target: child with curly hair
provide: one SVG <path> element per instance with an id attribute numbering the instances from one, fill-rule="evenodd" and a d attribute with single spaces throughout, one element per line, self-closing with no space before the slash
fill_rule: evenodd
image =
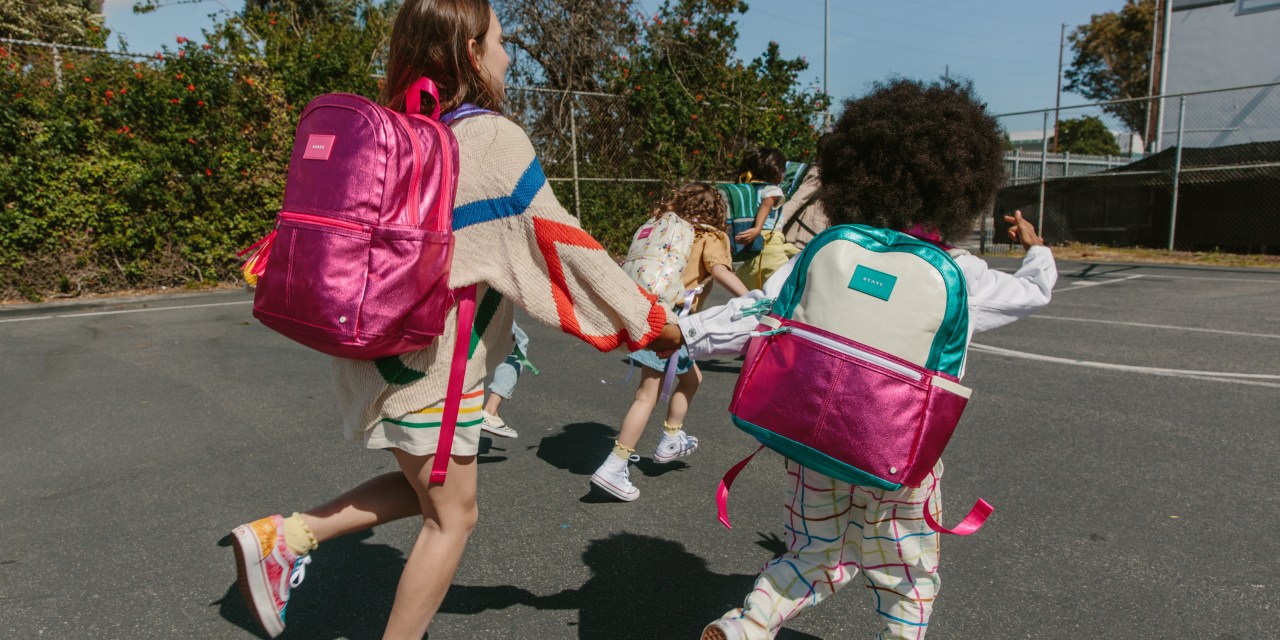
<path id="1" fill-rule="evenodd" d="M 741 607 L 730 610 L 703 630 L 702 640 L 753 640 L 773 638 L 785 623 L 842 588 L 861 571 L 882 624 L 877 639 L 924 639 L 939 586 L 939 534 L 926 524 L 925 509 L 936 521 L 941 518 L 939 485 L 944 469 L 940 460 L 921 484 L 892 491 L 841 481 L 788 458 L 784 526 L 787 552 L 766 563 Z M 860 224 L 901 231 L 949 249 L 943 240 L 968 235 L 976 218 L 989 208 L 1004 177 L 1002 134 L 969 84 L 947 79 L 932 83 L 901 79 L 877 85 L 867 96 L 850 101 L 819 152 L 820 202 L 833 225 Z M 983 260 L 958 249 L 950 252 L 966 280 L 970 334 L 1005 325 L 1048 303 L 1057 275 L 1053 256 L 1020 212 L 1005 218 L 1013 225 L 1008 234 L 1027 250 L 1021 269 L 1011 275 L 989 268 Z M 681 328 L 693 355 L 742 352 L 757 320 L 725 312 L 763 297 L 754 290 L 749 296 L 681 320 Z M 792 260 L 764 285 L 763 298 L 776 298 L 794 267 Z"/>
<path id="2" fill-rule="evenodd" d="M 710 185 L 695 183 L 683 187 L 653 210 L 652 217 L 657 218 L 670 210 L 694 226 L 695 235 L 683 278 L 684 290 L 702 289 L 694 298 L 691 311 L 699 310 L 714 283 L 718 282 L 736 296 L 746 295 L 747 289 L 732 271 L 729 238 L 720 228 L 724 207 L 719 192 Z M 614 448 L 590 479 L 592 483 L 620 500 L 632 501 L 639 497 L 639 491 L 629 479 L 628 465 L 658 400 L 667 361 L 649 349 L 632 352 L 630 357 L 633 363 L 640 366 L 641 377 L 634 401 L 624 418 Z M 666 463 L 693 453 L 698 448 L 698 439 L 685 433 L 682 427 L 692 399 L 702 381 L 702 374 L 685 349 L 677 351 L 677 383 L 669 401 L 664 429 L 654 455 L 655 462 Z"/>

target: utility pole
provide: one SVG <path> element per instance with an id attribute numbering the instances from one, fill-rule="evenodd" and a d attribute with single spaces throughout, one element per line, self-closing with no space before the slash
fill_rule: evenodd
<path id="1" fill-rule="evenodd" d="M 1167 71 L 1169 55 L 1172 19 L 1172 0 L 1166 0 L 1163 25 L 1163 35 L 1161 45 L 1161 62 L 1159 94 L 1160 98 L 1160 114 L 1157 123 L 1155 152 L 1159 152 L 1162 144 L 1163 130 L 1163 118 L 1165 111 L 1165 96 L 1167 88 Z"/>
<path id="2" fill-rule="evenodd" d="M 1160 64 L 1160 59 L 1162 55 L 1163 15 L 1161 8 L 1157 6 L 1153 16 L 1151 51 L 1149 61 L 1149 78 L 1147 96 L 1155 95 L 1157 85 L 1157 75 L 1162 74 L 1163 70 Z M 1146 108 L 1145 127 L 1142 133 L 1144 149 L 1149 152 L 1154 150 L 1153 146 L 1156 135 L 1158 116 L 1153 106 L 1154 100 L 1148 99 L 1145 106 Z"/>
<path id="3" fill-rule="evenodd" d="M 829 53 L 829 28 L 830 0 L 825 0 L 824 7 L 824 33 L 823 56 L 823 92 L 827 96 L 824 110 L 823 121 L 823 132 L 826 133 L 830 127 L 830 120 L 831 116 L 830 105 L 831 100 L 828 85 Z"/>
<path id="4" fill-rule="evenodd" d="M 1057 78 L 1057 90 L 1055 100 L 1054 131 L 1054 147 L 1053 151 L 1055 154 L 1059 152 L 1059 116 L 1062 86 L 1063 62 L 1063 57 L 1065 45 L 1065 33 L 1066 23 L 1061 23 L 1059 56 Z"/>

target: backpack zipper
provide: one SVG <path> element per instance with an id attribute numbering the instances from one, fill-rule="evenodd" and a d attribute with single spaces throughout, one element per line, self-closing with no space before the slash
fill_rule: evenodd
<path id="1" fill-rule="evenodd" d="M 414 115 L 436 129 L 442 143 L 441 148 L 441 153 L 443 169 L 442 176 L 443 181 L 440 196 L 437 200 L 437 220 L 443 220 L 448 208 L 452 206 L 455 193 L 455 186 L 453 182 L 452 154 L 449 141 L 452 137 L 452 131 L 442 123 L 420 113 Z M 437 230 L 441 231 L 449 231 L 451 227 Z"/>
<path id="2" fill-rule="evenodd" d="M 409 198 L 410 220 L 411 225 L 417 227 L 420 223 L 419 215 L 421 206 L 420 201 L 421 172 L 423 166 L 422 153 L 420 146 L 420 141 L 417 137 L 416 133 L 410 125 L 407 116 L 398 112 L 392 112 L 401 126 L 409 137 L 413 153 L 414 161 L 411 177 Z"/>
<path id="3" fill-rule="evenodd" d="M 282 220 L 288 220 L 343 229 L 367 234 L 371 232 L 368 227 L 357 223 L 316 215 L 297 213 L 293 212 L 281 211 L 277 216 Z"/>
<path id="4" fill-rule="evenodd" d="M 922 380 L 923 376 L 920 372 L 889 359 L 842 343 L 822 335 L 792 326 L 783 327 L 783 332 L 790 333 L 797 337 L 823 346 L 852 357 L 881 367 L 908 377 L 916 381 Z"/>

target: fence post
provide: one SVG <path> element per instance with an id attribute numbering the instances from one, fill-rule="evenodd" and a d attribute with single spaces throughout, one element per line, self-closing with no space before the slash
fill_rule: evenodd
<path id="1" fill-rule="evenodd" d="M 1168 250 L 1174 251 L 1176 220 L 1178 205 L 1183 144 L 1185 105 L 1186 97 L 1181 95 L 1179 108 L 1178 125 L 1174 168 L 1170 226 L 1168 246 Z"/>
<path id="2" fill-rule="evenodd" d="M 579 179 L 578 151 L 576 131 L 575 97 L 571 92 L 569 103 L 569 110 L 571 130 L 572 171 L 574 190 L 574 215 L 581 221 Z"/>
<path id="3" fill-rule="evenodd" d="M 1013 170 L 1013 174 L 1010 183 L 1016 185 L 1020 178 L 1020 159 L 1021 151 L 1016 149 L 1014 153 Z"/>
<path id="4" fill-rule="evenodd" d="M 1070 177 L 1070 166 L 1071 158 L 1069 150 L 1068 152 L 1064 152 L 1064 164 L 1063 177 Z"/>
<path id="5" fill-rule="evenodd" d="M 1045 110 L 1043 118 L 1042 141 L 1039 199 L 1037 228 L 1041 237 L 1044 238 L 1044 218 L 1045 198 L 1047 171 L 1048 139 L 1048 130 L 1049 112 Z"/>
<path id="6" fill-rule="evenodd" d="M 63 77 L 62 70 L 63 64 L 59 49 L 55 46 L 51 47 L 54 70 L 55 86 L 60 93 L 63 89 Z"/>

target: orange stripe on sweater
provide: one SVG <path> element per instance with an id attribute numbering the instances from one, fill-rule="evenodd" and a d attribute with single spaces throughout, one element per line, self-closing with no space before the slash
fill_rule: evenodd
<path id="1" fill-rule="evenodd" d="M 589 234 L 578 228 L 533 216 L 534 229 L 539 248 L 547 265 L 552 291 L 562 331 L 575 336 L 603 352 L 611 351 L 625 342 L 631 350 L 643 348 L 659 335 L 666 322 L 666 312 L 656 301 L 656 297 L 647 294 L 637 287 L 651 304 L 648 320 L 650 330 L 634 342 L 625 328 L 612 335 L 592 335 L 584 332 L 574 309 L 574 304 L 556 245 L 561 244 L 602 251 L 603 247 Z"/>

